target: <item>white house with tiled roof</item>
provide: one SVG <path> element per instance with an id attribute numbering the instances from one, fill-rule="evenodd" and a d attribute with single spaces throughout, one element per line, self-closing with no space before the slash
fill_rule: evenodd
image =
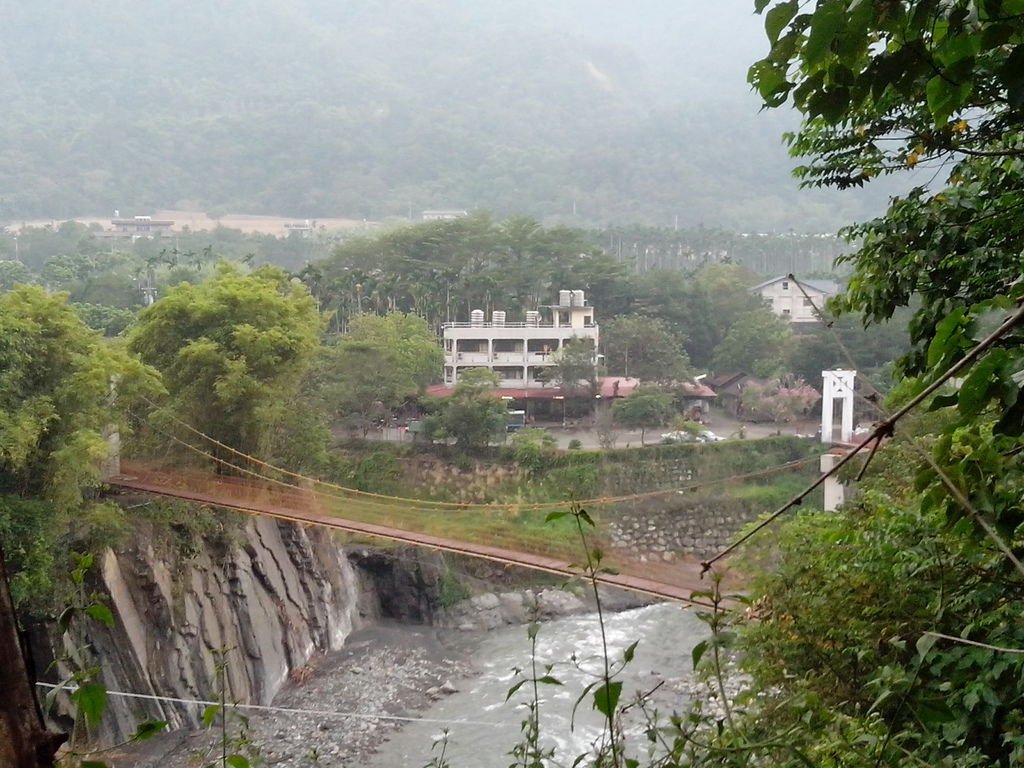
<path id="1" fill-rule="evenodd" d="M 840 291 L 838 284 L 831 280 L 798 280 L 790 276 L 781 276 L 764 282 L 751 288 L 751 292 L 758 294 L 775 314 L 794 323 L 814 322 L 818 320 L 815 307 L 821 310 L 828 298 L 837 295 Z"/>

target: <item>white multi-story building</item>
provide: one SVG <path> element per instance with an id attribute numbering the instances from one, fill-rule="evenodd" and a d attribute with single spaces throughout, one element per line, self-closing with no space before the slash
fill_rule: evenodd
<path id="1" fill-rule="evenodd" d="M 771 279 L 751 288 L 751 292 L 759 294 L 775 314 L 794 323 L 813 322 L 819 319 L 814 309 L 822 310 L 827 299 L 839 293 L 839 286 L 832 280 L 800 280 L 784 276 Z"/>
<path id="2" fill-rule="evenodd" d="M 453 388 L 464 369 L 482 367 L 491 369 L 499 375 L 501 388 L 541 388 L 548 385 L 542 372 L 556 364 L 558 353 L 568 341 L 577 338 L 591 340 L 596 365 L 599 328 L 594 319 L 594 308 L 587 304 L 583 290 L 560 290 L 558 304 L 542 307 L 537 311 L 527 311 L 523 322 L 506 322 L 506 312 L 494 311 L 489 321 L 484 319 L 483 310 L 472 310 L 470 322 L 446 323 L 443 328 L 443 337 L 445 358 L 444 385 Z"/>

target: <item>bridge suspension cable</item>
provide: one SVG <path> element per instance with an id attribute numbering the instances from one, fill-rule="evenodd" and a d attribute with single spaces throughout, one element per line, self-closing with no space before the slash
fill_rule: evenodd
<path id="1" fill-rule="evenodd" d="M 562 510 L 566 507 L 567 501 L 547 502 L 453 502 L 382 494 L 349 487 L 316 478 L 281 467 L 241 451 L 205 433 L 173 415 L 169 415 L 170 420 L 207 442 L 249 464 L 260 467 L 296 481 L 289 483 L 238 464 L 197 447 L 163 430 L 146 420 L 151 428 L 196 453 L 214 461 L 222 466 L 239 471 L 247 475 L 293 488 L 306 489 L 314 487 L 319 495 L 352 501 L 353 497 L 380 502 L 386 505 L 400 504 L 407 508 L 426 510 L 486 510 L 505 511 L 512 510 L 537 512 Z M 782 463 L 760 470 L 690 483 L 675 487 L 627 494 L 579 499 L 572 502 L 584 507 L 599 507 L 686 492 L 727 483 L 753 480 L 801 468 L 817 461 L 817 456 Z"/>

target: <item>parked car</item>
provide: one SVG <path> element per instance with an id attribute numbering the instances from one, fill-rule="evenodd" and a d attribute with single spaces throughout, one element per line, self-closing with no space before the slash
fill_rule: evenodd
<path id="1" fill-rule="evenodd" d="M 697 442 L 702 442 L 697 434 L 686 431 L 674 431 L 661 434 L 661 443 L 666 444 L 690 443 Z"/>
<path id="2" fill-rule="evenodd" d="M 717 442 L 725 439 L 709 430 L 703 430 L 697 433 L 681 430 L 661 434 L 661 443 L 668 444 Z"/>

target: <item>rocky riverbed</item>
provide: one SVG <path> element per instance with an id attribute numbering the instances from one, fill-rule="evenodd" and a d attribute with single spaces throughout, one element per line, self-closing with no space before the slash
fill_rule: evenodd
<path id="1" fill-rule="evenodd" d="M 477 671 L 473 661 L 474 651 L 489 629 L 526 622 L 532 618 L 547 619 L 588 611 L 586 603 L 569 591 L 549 590 L 481 594 L 454 606 L 438 618 L 438 628 L 385 622 L 351 634 L 341 650 L 314 658 L 308 665 L 294 671 L 269 708 L 228 707 L 227 738 L 229 754 L 239 753 L 268 766 L 284 768 L 310 768 L 322 766 L 360 766 L 390 736 L 435 701 L 456 692 Z M 194 768 L 220 759 L 223 737 L 219 727 L 203 731 L 178 730 L 108 759 L 108 763 L 119 768 Z M 608 602 L 621 609 L 636 598 L 609 593 Z M 429 759 L 429 744 L 425 744 L 424 765 Z"/>
<path id="2" fill-rule="evenodd" d="M 397 729 L 433 701 L 457 690 L 461 680 L 472 673 L 470 658 L 478 638 L 466 633 L 445 632 L 427 627 L 382 624 L 353 633 L 342 650 L 315 658 L 306 666 L 294 671 L 270 708 L 228 708 L 227 731 L 228 753 L 246 755 L 251 763 L 284 768 L 310 768 L 314 766 L 357 766 Z M 223 739 L 219 725 L 204 731 L 175 730 L 107 761 L 113 765 L 140 768 L 189 768 L 220 760 Z"/>

